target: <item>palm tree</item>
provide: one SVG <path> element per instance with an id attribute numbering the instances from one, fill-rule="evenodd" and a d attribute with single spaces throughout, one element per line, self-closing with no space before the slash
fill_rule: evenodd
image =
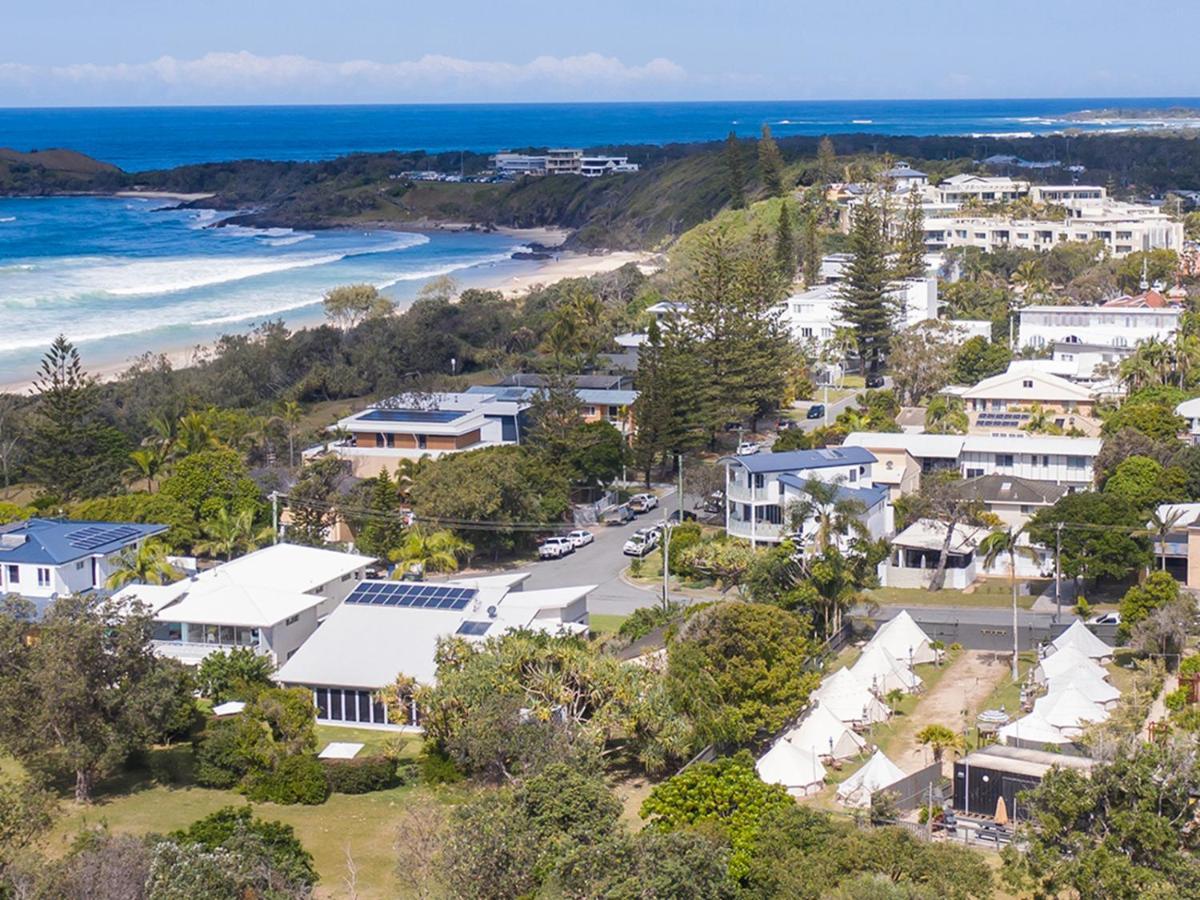
<path id="1" fill-rule="evenodd" d="M 228 507 L 223 507 L 210 519 L 201 524 L 201 529 L 207 538 L 196 544 L 195 550 L 203 555 L 224 557 L 227 561 L 240 551 L 250 551 L 273 539 L 275 531 L 269 526 L 259 528 L 254 523 L 254 509 L 247 508 L 233 514 Z"/>
<path id="2" fill-rule="evenodd" d="M 1030 545 L 1020 543 L 1024 533 L 1024 528 L 1014 530 L 1010 528 L 1005 531 L 994 531 L 981 542 L 977 550 L 984 555 L 985 567 L 991 568 L 998 559 L 1007 554 L 1009 560 L 1010 578 L 1012 597 L 1013 654 L 1012 659 L 1012 677 L 1014 682 L 1018 680 L 1018 616 L 1016 570 L 1016 559 L 1018 555 L 1037 560 L 1037 553 Z"/>
<path id="3" fill-rule="evenodd" d="M 303 417 L 303 408 L 297 401 L 289 400 L 281 403 L 279 413 L 271 418 L 271 422 L 283 424 L 287 438 L 289 450 L 289 466 L 295 468 L 294 446 L 296 434 Z"/>
<path id="4" fill-rule="evenodd" d="M 1049 434 L 1053 435 L 1062 433 L 1062 429 L 1040 403 L 1034 402 L 1030 407 L 1028 420 L 1021 426 L 1022 430 L 1034 433 Z"/>
<path id="5" fill-rule="evenodd" d="M 1142 534 L 1155 538 L 1160 558 L 1160 569 L 1165 570 L 1166 566 L 1166 543 L 1168 535 L 1177 530 L 1178 523 L 1184 518 L 1185 512 L 1182 508 L 1166 507 L 1166 513 L 1160 512 L 1160 509 L 1156 509 L 1151 512 L 1148 526 Z"/>
<path id="6" fill-rule="evenodd" d="M 205 414 L 193 411 L 180 418 L 178 424 L 178 435 L 175 445 L 178 455 L 185 456 L 216 447 L 218 443 L 211 426 L 209 418 Z"/>
<path id="7" fill-rule="evenodd" d="M 940 724 L 929 724 L 915 735 L 916 739 L 923 745 L 931 747 L 935 762 L 941 763 L 945 750 L 949 749 L 959 751 L 964 747 L 963 737 L 948 727 Z"/>
<path id="8" fill-rule="evenodd" d="M 156 446 L 147 446 L 131 452 L 130 459 L 133 464 L 129 470 L 135 477 L 146 481 L 150 493 L 154 493 L 154 478 L 159 474 L 165 462 L 165 458 L 161 449 Z"/>
<path id="9" fill-rule="evenodd" d="M 883 698 L 891 713 L 895 715 L 901 702 L 904 698 L 905 694 L 900 688 L 894 688 L 887 692 Z"/>
<path id="10" fill-rule="evenodd" d="M 146 541 L 139 545 L 125 548 L 118 557 L 114 567 L 106 581 L 106 586 L 110 589 L 117 589 L 130 584 L 145 584 L 160 585 L 170 583 L 179 579 L 182 574 L 167 561 L 165 548 L 159 541 Z"/>
<path id="11" fill-rule="evenodd" d="M 841 496 L 841 482 L 828 482 L 813 478 L 806 481 L 802 489 L 802 498 L 788 507 L 793 531 L 802 533 L 806 523 L 812 520 L 817 524 L 813 539 L 818 550 L 823 553 L 839 536 L 846 536 L 853 532 L 861 533 L 865 530 L 860 518 L 865 511 L 864 505 L 859 501 Z"/>
<path id="12" fill-rule="evenodd" d="M 458 570 L 461 559 L 470 555 L 474 550 L 473 545 L 446 529 L 430 532 L 415 527 L 408 530 L 401 546 L 390 554 L 391 561 L 398 564 L 393 577 L 401 578 L 408 569 L 416 569 L 423 573 L 453 572 Z"/>

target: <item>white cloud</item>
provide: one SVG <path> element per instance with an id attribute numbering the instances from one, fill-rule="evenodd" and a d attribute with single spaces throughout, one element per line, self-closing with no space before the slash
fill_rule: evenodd
<path id="1" fill-rule="evenodd" d="M 455 99 L 503 100 L 590 99 L 618 99 L 628 96 L 658 96 L 682 85 L 688 78 L 682 66 L 661 57 L 637 66 L 597 53 L 563 57 L 541 56 L 524 63 L 462 59 L 438 54 L 391 62 L 370 60 L 326 61 L 295 55 L 262 56 L 244 52 L 212 52 L 191 60 L 164 56 L 149 62 L 47 66 L 0 63 L 0 105 L 27 105 L 38 102 L 279 102 L 325 100 L 331 102 L 392 102 Z"/>

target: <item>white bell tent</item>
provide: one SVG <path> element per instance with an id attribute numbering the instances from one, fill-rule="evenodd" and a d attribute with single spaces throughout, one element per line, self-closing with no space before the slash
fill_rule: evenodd
<path id="1" fill-rule="evenodd" d="M 881 626 L 866 647 L 881 646 L 888 650 L 897 660 L 907 665 L 911 665 L 936 662 L 938 651 L 933 648 L 931 640 L 906 610 L 902 610 L 898 615 Z"/>
<path id="2" fill-rule="evenodd" d="M 881 697 L 896 689 L 906 692 L 914 692 L 919 686 L 922 680 L 908 667 L 907 662 L 901 662 L 883 646 L 867 646 L 860 658 L 851 669 L 852 673 L 870 686 Z"/>
<path id="3" fill-rule="evenodd" d="M 869 685 L 846 668 L 842 668 L 827 678 L 814 693 L 813 697 L 840 720 L 849 724 L 860 723 L 865 725 L 885 721 L 889 716 L 889 708 L 872 693 Z"/>
<path id="4" fill-rule="evenodd" d="M 1107 661 L 1112 659 L 1114 649 L 1096 636 L 1082 621 L 1077 619 L 1072 625 L 1055 639 L 1051 645 L 1054 653 L 1069 648 L 1074 649 L 1086 657 L 1098 661 Z"/>
<path id="5" fill-rule="evenodd" d="M 868 762 L 839 786 L 836 792 L 837 800 L 847 806 L 860 809 L 869 807 L 873 794 L 884 789 L 905 777 L 904 773 L 878 749 Z"/>
<path id="6" fill-rule="evenodd" d="M 827 709 L 819 705 L 812 709 L 796 728 L 786 734 L 785 738 L 797 748 L 820 757 L 828 756 L 837 759 L 845 759 L 857 755 L 865 746 L 865 740 Z"/>
<path id="7" fill-rule="evenodd" d="M 780 739 L 756 762 L 756 769 L 761 779 L 766 783 L 783 785 L 792 796 L 801 797 L 816 793 L 823 787 L 826 770 L 816 754 L 803 750 L 784 739 Z"/>

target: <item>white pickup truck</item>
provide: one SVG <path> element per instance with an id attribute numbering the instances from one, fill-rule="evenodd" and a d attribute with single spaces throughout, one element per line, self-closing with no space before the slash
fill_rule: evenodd
<path id="1" fill-rule="evenodd" d="M 541 559 L 556 559 L 573 552 L 576 547 L 568 537 L 551 537 L 544 540 L 540 545 L 538 549 L 538 554 Z"/>

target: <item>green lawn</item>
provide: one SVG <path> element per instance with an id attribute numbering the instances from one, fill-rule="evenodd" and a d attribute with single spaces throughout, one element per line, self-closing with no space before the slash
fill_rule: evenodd
<path id="1" fill-rule="evenodd" d="M 980 608 L 1011 608 L 1011 589 L 1006 582 L 989 580 L 976 585 L 971 593 L 955 590 L 932 591 L 925 589 L 915 589 L 884 587 L 866 591 L 867 596 L 878 604 L 886 606 L 950 606 Z M 1046 582 L 1033 582 L 1032 594 L 1018 596 L 1018 608 L 1030 609 Z"/>
<path id="2" fill-rule="evenodd" d="M 392 731 L 323 725 L 317 724 L 316 731 L 318 752 L 331 742 L 355 742 L 364 744 L 364 748 L 359 752 L 359 756 L 364 756 L 381 753 L 390 748 L 400 745 L 399 757 L 414 758 L 420 753 L 422 742 L 418 735 L 402 734 Z"/>
<path id="3" fill-rule="evenodd" d="M 609 614 L 589 614 L 589 626 L 593 635 L 597 637 L 607 637 L 616 633 L 620 626 L 628 617 L 623 615 Z"/>
<path id="4" fill-rule="evenodd" d="M 1020 690 L 1030 670 L 1036 664 L 1036 653 L 1031 650 L 1018 654 L 1018 679 L 1015 683 L 1010 676 L 1003 679 L 981 704 L 980 711 L 991 709 L 1003 709 L 1010 715 L 1010 722 L 1024 715 L 1020 706 Z M 968 740 L 971 747 L 979 747 L 979 736 L 977 728 L 973 726 L 968 731 Z M 1007 658 L 1008 664 L 1011 668 L 1011 652 Z"/>

